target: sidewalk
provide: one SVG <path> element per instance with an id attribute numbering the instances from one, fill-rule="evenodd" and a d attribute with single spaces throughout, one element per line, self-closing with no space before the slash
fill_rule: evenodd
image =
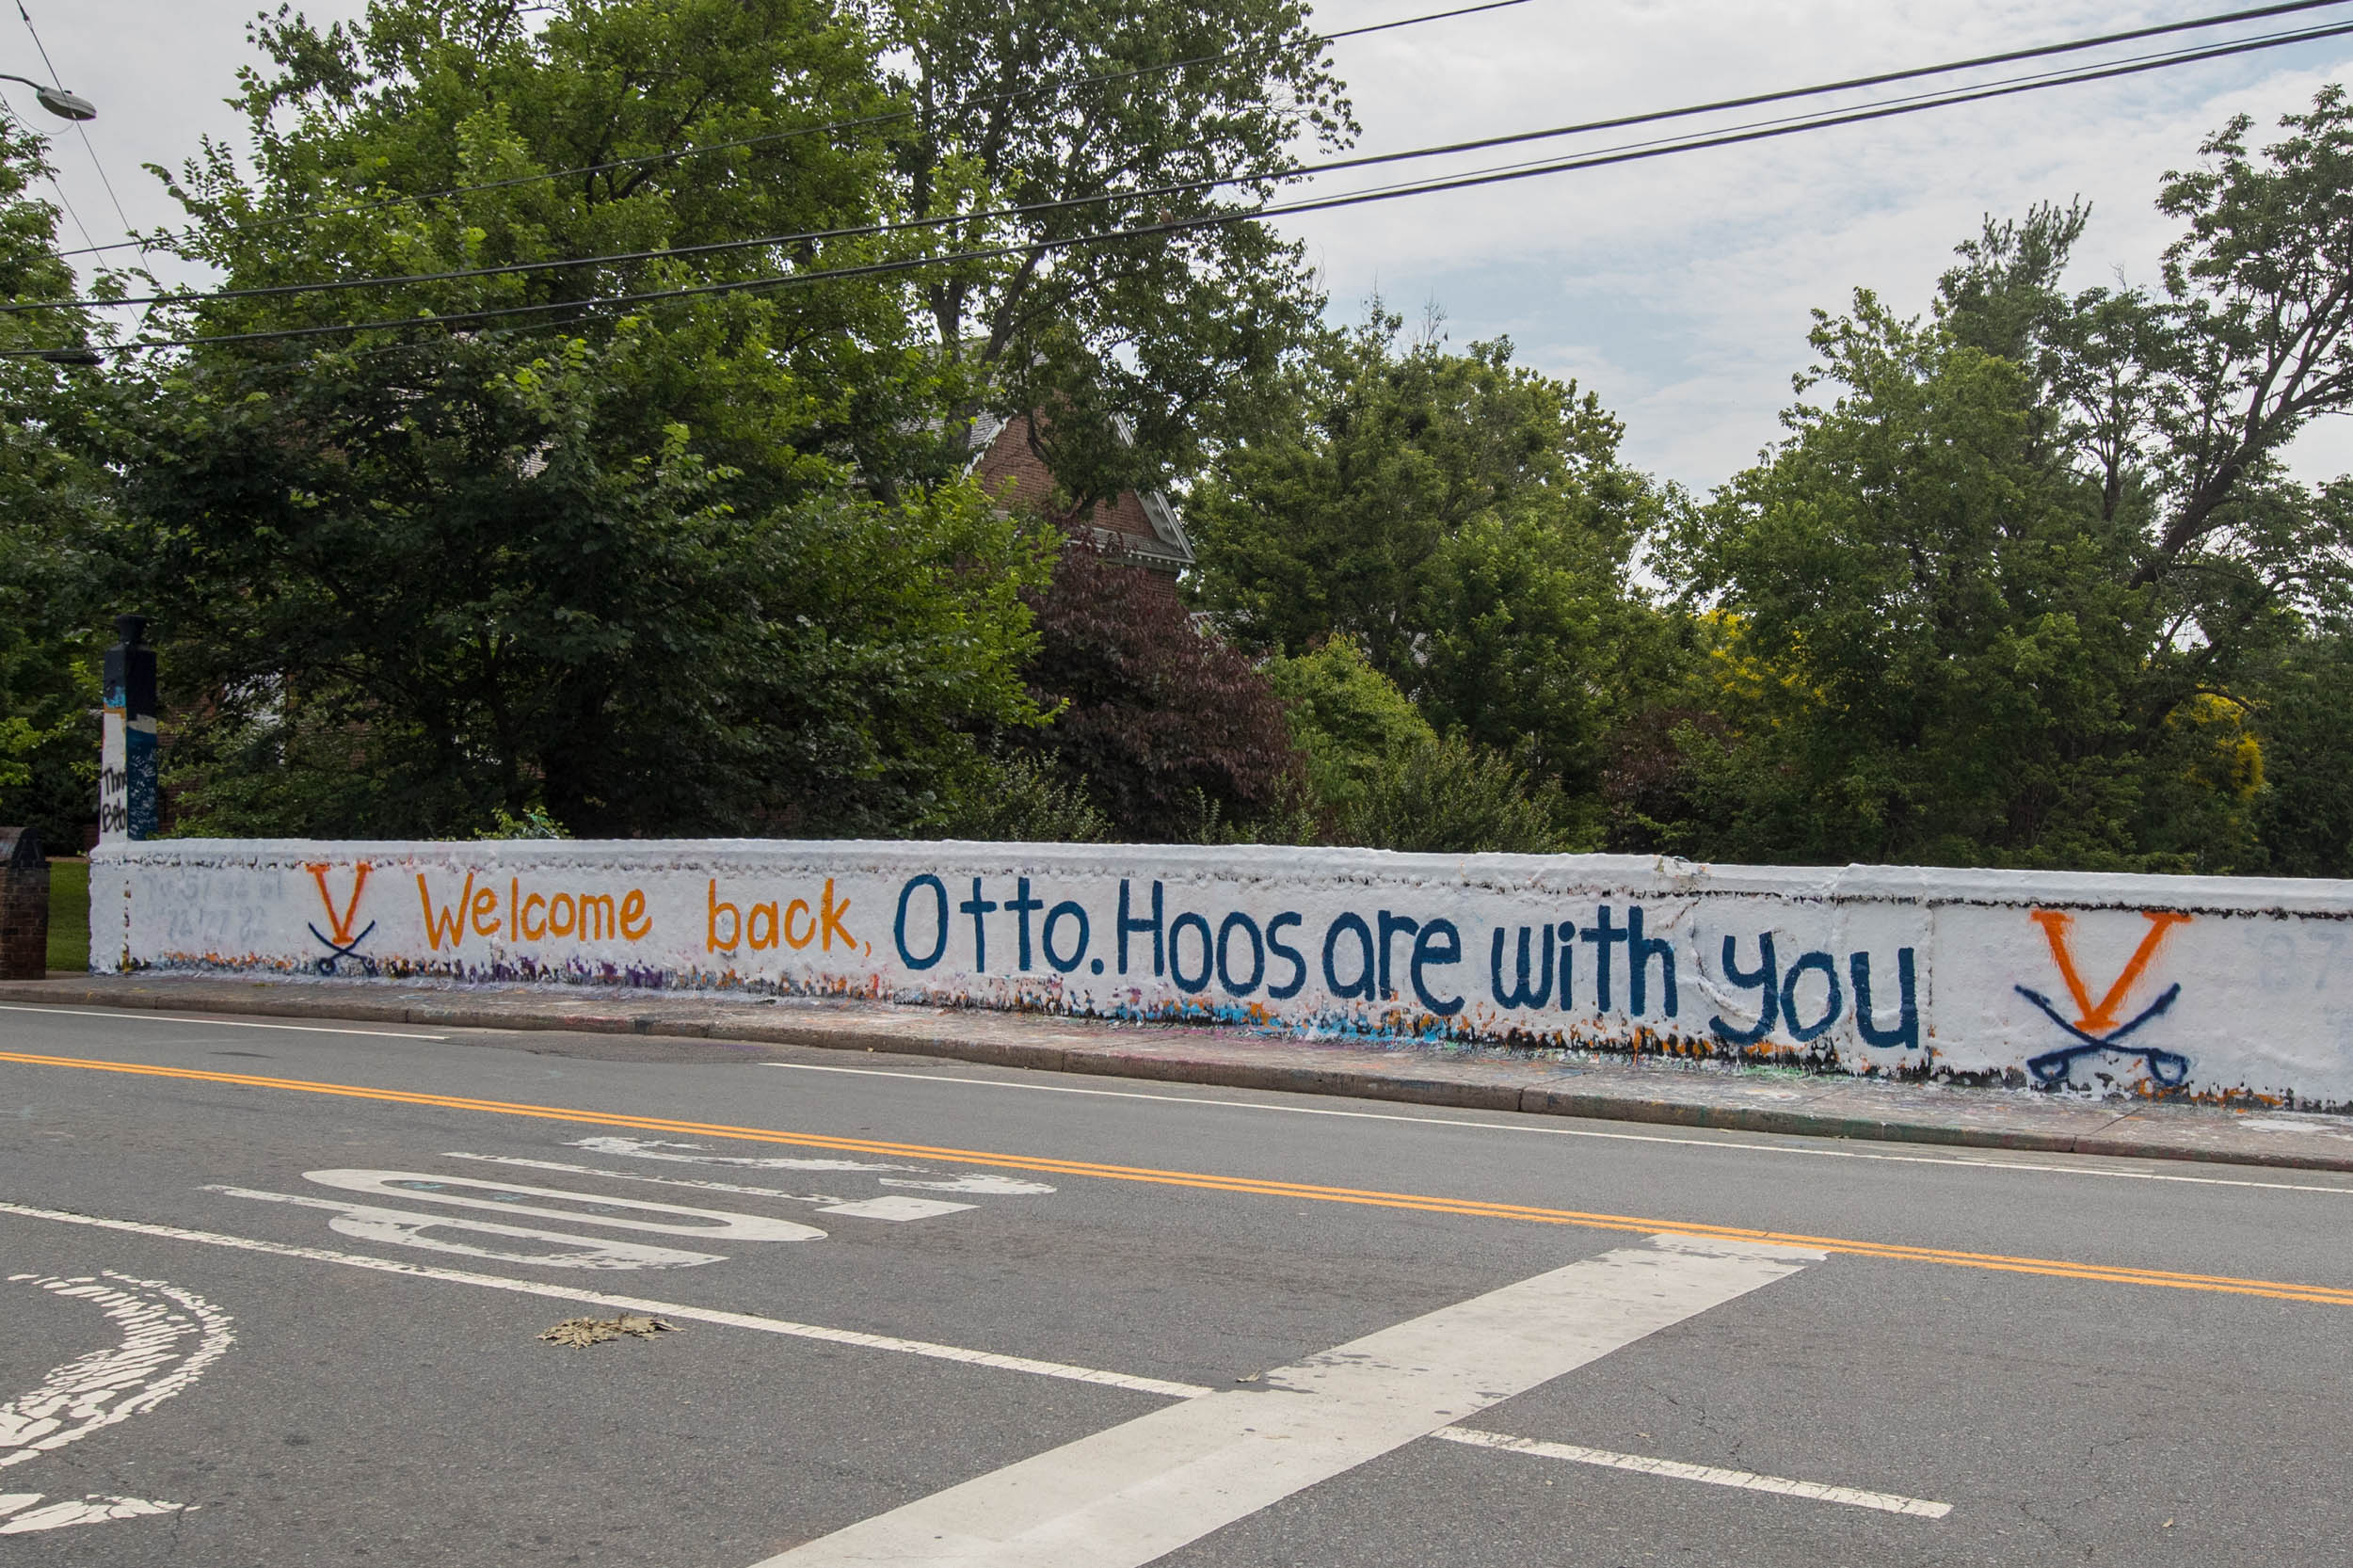
<path id="1" fill-rule="evenodd" d="M 1499 1052 L 1308 1041 L 1230 1029 L 1109 1023 L 1062 1017 L 725 994 L 518 985 L 440 986 L 377 982 L 178 976 L 115 978 L 55 972 L 46 980 L 0 983 L 0 1002 L 341 1019 L 446 1027 L 682 1036 L 738 1043 L 898 1053 L 1051 1071 L 1740 1131 L 2353 1172 L 2353 1118 L 2059 1096 L 2026 1091 L 1956 1088 L 1657 1062 L 1533 1058 Z"/>

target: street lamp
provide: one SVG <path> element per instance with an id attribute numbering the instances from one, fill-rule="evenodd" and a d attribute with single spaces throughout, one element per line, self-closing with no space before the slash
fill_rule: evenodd
<path id="1" fill-rule="evenodd" d="M 34 87 L 38 101 L 52 113 L 71 120 L 85 121 L 97 118 L 97 111 L 90 102 L 66 89 L 43 84 L 29 78 L 0 72 L 0 80 L 13 81 Z"/>

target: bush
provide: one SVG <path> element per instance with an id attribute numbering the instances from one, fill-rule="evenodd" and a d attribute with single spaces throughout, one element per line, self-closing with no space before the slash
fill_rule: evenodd
<path id="1" fill-rule="evenodd" d="M 1045 759 L 1016 755 L 989 758 L 952 807 L 921 826 L 924 836 L 984 841 L 1099 842 L 1112 838 L 1110 821 L 1092 803 L 1084 780 L 1064 777 Z"/>
<path id="2" fill-rule="evenodd" d="M 1305 655 L 1270 658 L 1262 668 L 1284 705 L 1289 731 L 1304 756 L 1314 797 L 1336 814 L 1360 805 L 1384 776 L 1393 773 L 1415 754 L 1437 743 L 1437 733 L 1398 686 L 1370 664 L 1354 638 L 1333 635 Z"/>
<path id="3" fill-rule="evenodd" d="M 1031 597 L 1040 646 L 1027 671 L 1034 698 L 1057 716 L 1043 729 L 1016 732 L 1011 743 L 1051 761 L 1065 777 L 1084 777 L 1095 804 L 1119 838 L 1139 841 L 1176 841 L 1197 838 L 1206 811 L 1244 825 L 1280 808 L 1305 770 L 1274 691 L 1245 656 L 1196 627 L 1187 611 L 1154 575 L 1081 542 L 1064 548 L 1049 588 Z"/>
<path id="4" fill-rule="evenodd" d="M 1340 812 L 1333 841 L 1357 846 L 1435 853 L 1564 853 L 1583 848 L 1563 826 L 1567 808 L 1556 782 L 1535 781 L 1507 755 L 1454 736 L 1412 750 L 1395 765 L 1376 776 L 1363 798 Z"/>

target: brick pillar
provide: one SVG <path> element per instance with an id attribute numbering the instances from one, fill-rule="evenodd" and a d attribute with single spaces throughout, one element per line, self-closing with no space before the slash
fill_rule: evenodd
<path id="1" fill-rule="evenodd" d="M 40 845 L 38 828 L 0 828 L 0 979 L 43 979 L 46 972 L 50 874 Z"/>

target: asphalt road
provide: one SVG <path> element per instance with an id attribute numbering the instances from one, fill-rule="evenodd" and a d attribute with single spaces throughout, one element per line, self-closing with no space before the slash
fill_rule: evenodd
<path id="1" fill-rule="evenodd" d="M 1763 1138 L 998 1071 L 965 1064 L 681 1041 L 173 1017 L 0 1008 L 0 1565 L 344 1563 L 740 1568 L 860 1563 L 1343 1568 L 1562 1564 L 2323 1564 L 2353 1561 L 2345 1414 L 2353 1388 L 2353 1176 Z M 537 1337 L 561 1319 L 663 1315 L 676 1330 L 570 1349 Z"/>

